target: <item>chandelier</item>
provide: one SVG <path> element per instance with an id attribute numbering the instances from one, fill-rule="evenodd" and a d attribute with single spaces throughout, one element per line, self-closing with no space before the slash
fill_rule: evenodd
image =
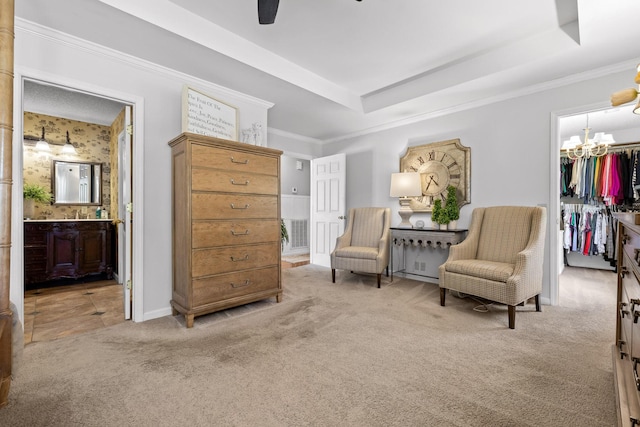
<path id="1" fill-rule="evenodd" d="M 636 88 L 627 88 L 614 93 L 611 96 L 611 106 L 618 106 L 626 103 L 635 101 L 640 93 Z M 634 82 L 640 86 L 640 63 L 637 67 L 637 73 L 635 77 Z M 639 100 L 633 110 L 633 113 L 640 114 L 640 102 Z"/>
<path id="2" fill-rule="evenodd" d="M 589 117 L 587 113 L 587 124 L 584 130 L 584 143 L 580 138 L 580 136 L 576 135 L 571 136 L 569 140 L 564 141 L 561 149 L 566 151 L 568 158 L 574 160 L 578 158 L 583 158 L 587 159 L 593 157 L 599 157 L 605 155 L 608 151 L 608 146 L 615 142 L 611 134 L 606 134 L 603 132 L 597 132 L 591 140 L 589 137 L 590 129 L 588 125 Z"/>

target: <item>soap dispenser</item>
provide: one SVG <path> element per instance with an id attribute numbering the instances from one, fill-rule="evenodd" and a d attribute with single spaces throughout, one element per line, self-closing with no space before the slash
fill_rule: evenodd
<path id="1" fill-rule="evenodd" d="M 99 219 L 101 218 L 101 207 L 97 207 L 96 210 L 96 218 Z"/>

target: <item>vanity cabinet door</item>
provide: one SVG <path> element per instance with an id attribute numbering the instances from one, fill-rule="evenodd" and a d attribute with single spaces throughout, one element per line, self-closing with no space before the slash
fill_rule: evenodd
<path id="1" fill-rule="evenodd" d="M 78 271 L 80 274 L 89 273 L 96 271 L 104 271 L 107 264 L 107 234 L 106 230 L 95 230 L 93 231 L 84 231 L 79 235 L 80 240 L 79 244 L 80 246 L 78 264 Z"/>
<path id="2" fill-rule="evenodd" d="M 79 264 L 80 254 L 81 248 L 78 230 L 58 230 L 54 229 L 47 234 L 47 275 L 50 277 L 75 277 Z"/>

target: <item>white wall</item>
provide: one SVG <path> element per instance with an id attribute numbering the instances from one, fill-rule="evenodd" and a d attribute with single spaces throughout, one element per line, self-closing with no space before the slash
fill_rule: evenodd
<path id="1" fill-rule="evenodd" d="M 468 228 L 473 208 L 494 205 L 539 205 L 552 206 L 551 199 L 558 197 L 558 193 L 551 194 L 551 182 L 559 180 L 555 165 L 550 165 L 550 152 L 558 153 L 559 144 L 552 135 L 552 113 L 572 109 L 580 112 L 580 106 L 591 106 L 595 103 L 607 103 L 611 93 L 630 85 L 634 68 L 625 71 L 509 99 L 499 102 L 441 116 L 405 126 L 330 144 L 324 147 L 323 156 L 343 152 L 347 154 L 347 207 L 372 206 L 392 207 L 392 225 L 400 222 L 398 200 L 389 197 L 390 175 L 399 170 L 399 158 L 405 153 L 408 146 L 459 138 L 462 144 L 471 148 L 471 204 L 462 207 L 458 228 Z M 548 303 L 551 299 L 549 282 L 551 253 L 556 257 L 556 248 L 550 249 L 548 228 L 543 299 Z M 557 231 L 558 212 L 548 212 L 549 222 Z M 414 214 L 412 221 L 422 219 L 429 224 L 429 214 Z"/>
<path id="2" fill-rule="evenodd" d="M 28 77 L 47 75 L 54 80 L 71 82 L 71 87 L 94 88 L 99 94 L 101 90 L 114 91 L 142 99 L 144 104 L 144 140 L 135 140 L 133 144 L 142 144 L 144 161 L 143 189 L 133 181 L 134 191 L 142 191 L 144 195 L 143 207 L 134 207 L 134 227 L 143 227 L 143 250 L 142 269 L 144 273 L 143 318 L 138 320 L 144 320 L 165 315 L 170 313 L 172 265 L 171 230 L 171 164 L 170 149 L 167 142 L 181 133 L 181 96 L 183 85 L 187 84 L 239 109 L 239 129 L 247 128 L 257 121 L 267 128 L 267 110 L 272 104 L 130 57 L 36 26 L 24 21 L 16 20 L 15 67 L 19 74 Z M 15 271 L 22 268 L 21 245 L 21 222 L 13 221 L 12 241 L 21 247 L 12 252 L 12 278 L 19 277 Z M 21 117 L 15 117 L 14 151 L 21 146 Z M 11 301 L 22 302 L 21 285 L 12 279 Z M 14 164 L 14 183 L 22 183 L 20 165 Z M 17 84 L 15 97 L 20 103 L 21 87 Z M 22 193 L 19 189 L 14 192 L 14 196 Z M 19 258 L 20 264 L 15 263 Z"/>
<path id="3" fill-rule="evenodd" d="M 310 196 L 310 161 L 308 160 L 297 157 L 291 157 L 287 155 L 281 155 L 281 195 L 293 194 L 303 196 Z M 301 164 L 301 169 L 296 168 Z M 293 191 L 294 187 L 296 191 Z"/>

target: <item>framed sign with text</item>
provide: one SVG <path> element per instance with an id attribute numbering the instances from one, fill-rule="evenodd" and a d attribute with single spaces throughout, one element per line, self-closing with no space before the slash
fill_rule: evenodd
<path id="1" fill-rule="evenodd" d="M 183 87 L 182 100 L 182 131 L 236 141 L 238 140 L 238 115 L 237 108 L 216 99 L 186 85 Z"/>

